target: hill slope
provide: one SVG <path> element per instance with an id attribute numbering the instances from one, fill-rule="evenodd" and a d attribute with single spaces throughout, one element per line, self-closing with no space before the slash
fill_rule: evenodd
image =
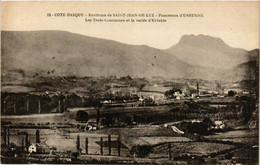
<path id="1" fill-rule="evenodd" d="M 2 67 L 3 71 L 17 70 L 21 70 L 25 73 L 46 75 L 51 74 L 55 75 L 60 74 L 68 76 L 107 76 L 111 75 L 124 76 L 128 75 L 146 77 L 154 76 L 173 77 L 182 77 L 187 74 L 181 70 L 184 68 L 190 68 L 192 66 L 174 57 L 169 58 L 169 55 L 163 51 L 146 46 L 136 46 L 124 44 L 118 42 L 90 37 L 80 35 L 61 31 L 44 31 L 22 32 L 14 32 L 4 31 L 2 34 Z"/>
<path id="2" fill-rule="evenodd" d="M 221 40 L 207 36 L 183 36 L 179 43 L 166 51 L 153 48 L 143 45 L 138 46 L 134 45 L 129 45 L 114 41 L 85 36 L 77 34 L 61 31 L 30 31 L 26 32 L 18 31 L 2 31 L 1 37 L 2 43 L 1 57 L 2 59 L 2 81 L 6 77 L 12 77 L 16 79 L 22 79 L 28 76 L 109 76 L 113 75 L 120 76 L 127 76 L 150 77 L 155 76 L 181 78 L 219 79 L 231 79 L 234 72 L 233 67 L 243 62 L 247 62 L 249 55 L 253 59 L 257 58 L 256 54 L 257 50 L 254 50 L 249 53 L 242 49 L 237 49 L 231 48 Z M 232 64 L 228 67 L 226 67 L 227 64 Z M 238 74 L 237 79 L 241 79 Z"/>

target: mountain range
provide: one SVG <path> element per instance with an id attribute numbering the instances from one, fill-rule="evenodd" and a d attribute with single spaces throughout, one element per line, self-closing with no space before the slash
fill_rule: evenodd
<path id="1" fill-rule="evenodd" d="M 244 68 L 246 64 L 255 61 L 259 62 L 259 50 L 257 49 L 250 51 L 238 48 L 233 48 L 229 46 L 221 39 L 205 35 L 184 35 L 177 44 L 165 50 L 157 49 L 144 45 L 130 45 L 110 40 L 101 39 L 63 31 L 1 31 L 1 55 L 2 77 L 13 75 L 22 77 L 29 76 L 101 76 L 128 76 L 147 77 L 158 76 L 172 78 L 196 78 L 212 80 L 233 79 L 240 80 L 246 76 L 243 74 L 237 74 L 236 70 Z"/>

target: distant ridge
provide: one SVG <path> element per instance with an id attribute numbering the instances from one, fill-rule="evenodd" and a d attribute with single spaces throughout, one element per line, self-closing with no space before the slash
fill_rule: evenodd
<path id="1" fill-rule="evenodd" d="M 2 43 L 1 57 L 2 59 L 2 77 L 8 77 L 19 78 L 35 76 L 112 76 L 125 76 L 150 77 L 157 76 L 171 78 L 185 78 L 218 79 L 226 79 L 233 73 L 233 68 L 240 64 L 257 58 L 255 50 L 249 52 L 242 49 L 232 48 L 225 44 L 221 39 L 203 35 L 193 36 L 195 35 L 184 35 L 179 42 L 179 43 L 166 50 L 157 49 L 144 45 L 132 45 L 124 44 L 119 42 L 81 35 L 63 31 L 2 31 L 1 37 Z"/>
<path id="2" fill-rule="evenodd" d="M 192 66 L 174 57 L 169 60 L 169 54 L 161 50 L 145 46 L 137 46 L 120 43 L 115 41 L 107 40 L 61 31 L 33 31 L 29 32 L 11 31 L 2 31 L 2 66 L 3 70 L 22 70 L 26 73 L 33 74 L 37 73 L 46 76 L 48 71 L 56 70 L 54 74 L 59 74 L 69 76 L 73 75 L 78 76 L 108 76 L 112 75 L 123 76 L 129 75 L 131 76 L 150 77 L 159 75 L 165 77 L 183 77 L 186 73 L 179 69 L 192 67 Z M 167 70 L 174 70 L 174 72 L 170 72 Z"/>

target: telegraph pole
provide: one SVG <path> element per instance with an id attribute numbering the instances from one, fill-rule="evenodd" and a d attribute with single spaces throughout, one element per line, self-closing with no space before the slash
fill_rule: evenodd
<path id="1" fill-rule="evenodd" d="M 172 157 L 171 152 L 171 145 L 172 144 L 168 143 L 168 157 L 170 161 Z"/>
<path id="2" fill-rule="evenodd" d="M 109 151 L 109 155 L 111 155 L 111 135 L 109 133 L 108 138 L 108 146 L 109 148 L 108 147 Z"/>
<path id="3" fill-rule="evenodd" d="M 4 105 L 4 115 L 6 112 L 6 101 L 4 99 L 3 103 L 4 103 L 3 107 Z"/>
<path id="4" fill-rule="evenodd" d="M 100 154 L 103 155 L 103 138 L 101 136 L 100 141 Z"/>
<path id="5" fill-rule="evenodd" d="M 26 104 L 26 109 L 28 113 L 29 111 L 29 99 L 27 99 Z"/>
<path id="6" fill-rule="evenodd" d="M 38 103 L 38 112 L 40 115 L 41 111 L 41 102 L 39 98 Z"/>
<path id="7" fill-rule="evenodd" d="M 16 114 L 16 101 L 14 101 L 14 114 Z"/>
<path id="8" fill-rule="evenodd" d="M 88 154 L 88 138 L 86 136 L 85 143 L 86 154 Z"/>
<path id="9" fill-rule="evenodd" d="M 199 83 L 197 81 L 197 97 L 199 97 Z"/>
<path id="10" fill-rule="evenodd" d="M 121 144 L 120 139 L 120 135 L 118 135 L 118 140 L 117 138 L 118 144 L 118 156 L 120 156 L 120 149 L 121 145 L 120 147 Z"/>
<path id="11" fill-rule="evenodd" d="M 59 98 L 58 105 L 58 113 L 62 112 L 61 111 L 61 105 L 60 100 Z"/>

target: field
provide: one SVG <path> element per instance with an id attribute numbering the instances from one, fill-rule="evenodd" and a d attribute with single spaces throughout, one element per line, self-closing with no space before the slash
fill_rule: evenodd
<path id="1" fill-rule="evenodd" d="M 213 135 L 205 136 L 209 139 L 219 140 L 224 141 L 230 141 L 235 142 L 244 143 L 248 145 L 257 145 L 258 143 L 258 136 L 259 138 L 258 130 L 233 130 L 235 131 L 230 131 L 217 133 Z"/>
<path id="2" fill-rule="evenodd" d="M 63 114 L 35 114 L 31 115 L 27 115 L 9 116 L 3 116 L 1 117 L 2 121 L 9 121 L 13 123 L 44 123 L 48 122 L 53 123 L 63 123 L 66 119 Z"/>
<path id="3" fill-rule="evenodd" d="M 105 106 L 81 107 L 67 108 L 67 111 L 63 113 L 41 114 L 15 115 L 5 115 L 1 116 L 2 123 L 1 128 L 2 137 L 9 138 L 8 142 L 1 138 L 1 144 L 8 144 L 2 146 L 7 150 L 12 146 L 19 148 L 24 147 L 25 134 L 28 134 L 28 141 L 30 145 L 36 143 L 36 130 L 39 130 L 40 138 L 40 142 L 46 144 L 51 148 L 55 148 L 57 153 L 63 153 L 78 154 L 75 159 L 77 163 L 99 163 L 103 162 L 112 163 L 151 163 L 160 164 L 164 163 L 187 164 L 208 164 L 242 162 L 257 162 L 254 156 L 258 147 L 258 130 L 253 127 L 249 129 L 249 123 L 255 120 L 252 115 L 257 113 L 253 105 L 241 101 L 239 102 L 231 98 L 226 99 L 220 98 L 213 100 L 200 98 L 193 100 L 167 100 L 168 104 L 147 106 L 127 107 L 120 103 L 115 106 Z M 77 121 L 76 118 L 78 111 L 83 111 L 88 114 L 89 118 L 88 123 Z M 225 127 L 217 130 L 213 129 L 215 121 L 224 123 Z M 177 127 L 180 131 L 174 132 L 171 126 Z M 1 160 L 11 161 L 7 155 Z M 29 157 L 34 161 L 37 155 Z M 100 118 L 98 123 L 96 122 L 98 117 L 98 109 Z M 10 133 L 6 135 L 6 129 Z M 248 153 L 242 153 L 243 149 Z M 44 155 L 38 155 L 38 157 L 44 157 Z M 8 151 L 8 154 L 13 152 Z"/>
<path id="4" fill-rule="evenodd" d="M 214 143 L 200 142 L 184 142 L 182 143 L 176 142 L 174 143 L 170 143 L 171 147 L 171 153 L 174 157 L 189 156 L 209 156 L 212 154 L 226 150 L 228 150 L 233 148 L 236 146 L 225 144 Z M 155 158 L 167 157 L 168 152 L 169 152 L 168 148 L 168 144 L 162 144 L 164 145 L 160 145 L 153 148 L 151 153 L 148 157 Z"/>

